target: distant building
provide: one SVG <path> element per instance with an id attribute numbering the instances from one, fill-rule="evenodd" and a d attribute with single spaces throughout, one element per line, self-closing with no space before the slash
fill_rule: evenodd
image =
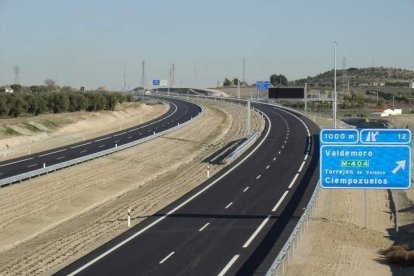
<path id="1" fill-rule="evenodd" d="M 371 115 L 371 116 L 376 117 L 385 117 L 397 115 L 401 115 L 402 113 L 402 109 L 387 109 L 383 110 L 377 110 L 376 112 L 372 112 Z"/>
<path id="2" fill-rule="evenodd" d="M 414 82 L 411 82 L 409 85 L 410 88 L 414 88 Z"/>

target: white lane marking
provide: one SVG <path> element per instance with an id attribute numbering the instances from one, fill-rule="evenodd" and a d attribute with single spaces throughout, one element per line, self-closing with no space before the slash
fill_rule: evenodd
<path id="1" fill-rule="evenodd" d="M 266 168 L 267 171 L 270 167 L 270 166 L 269 164 Z"/>
<path id="2" fill-rule="evenodd" d="M 175 253 L 174 251 L 172 252 L 159 262 L 159 264 L 162 264 L 163 263 Z"/>
<path id="3" fill-rule="evenodd" d="M 292 188 L 292 187 L 296 181 L 299 175 L 298 172 L 293 179 L 288 187 L 289 189 Z"/>
<path id="4" fill-rule="evenodd" d="M 274 162 L 276 159 L 276 157 L 274 157 L 273 160 Z"/>
<path id="5" fill-rule="evenodd" d="M 153 130 L 149 130 L 146 132 L 151 132 Z"/>
<path id="6" fill-rule="evenodd" d="M 276 204 L 274 208 L 273 207 L 272 212 L 275 212 L 278 208 L 288 193 L 288 191 L 285 191 L 281 198 L 279 200 Z"/>
<path id="7" fill-rule="evenodd" d="M 272 125 L 270 120 L 268 116 L 264 114 L 267 119 L 269 123 L 269 127 L 267 132 L 263 138 L 257 146 L 246 156 L 221 176 L 198 192 L 170 211 L 166 214 L 153 222 L 134 234 L 116 245 L 82 266 L 77 269 L 67 276 L 73 276 L 84 270 L 93 264 L 97 262 L 106 256 L 110 254 L 137 237 L 149 229 L 153 227 L 184 206 L 202 194 L 221 180 L 237 168 L 252 155 L 255 153 L 264 142 L 269 135 Z M 223 274 L 227 271 L 226 269 Z M 239 256 L 238 254 L 236 260 Z"/>
<path id="8" fill-rule="evenodd" d="M 140 135 L 142 135 L 142 133 L 137 134 Z"/>
<path id="9" fill-rule="evenodd" d="M 271 217 L 269 214 L 266 218 L 259 226 L 252 235 L 245 243 L 243 246 L 243 248 L 247 248 L 253 240 L 258 234 L 266 224 L 269 220 Z"/>
<path id="10" fill-rule="evenodd" d="M 0 173 L 0 175 L 3 175 L 5 173 Z"/>
<path id="11" fill-rule="evenodd" d="M 106 146 L 104 145 L 100 145 L 99 148 Z"/>
<path id="12" fill-rule="evenodd" d="M 68 149 L 64 149 L 56 151 L 41 155 L 38 156 L 41 157 L 49 155 L 56 153 L 62 152 L 67 150 Z"/>
<path id="13" fill-rule="evenodd" d="M 282 149 L 286 146 L 282 145 Z"/>
<path id="14" fill-rule="evenodd" d="M 230 202 L 225 208 L 226 209 L 228 209 L 233 203 L 234 202 Z"/>
<path id="15" fill-rule="evenodd" d="M 256 178 L 257 180 L 261 178 L 261 175 L 258 175 Z"/>
<path id="16" fill-rule="evenodd" d="M 301 172 L 304 166 L 306 161 L 303 161 L 298 171 L 299 172 Z"/>
<path id="17" fill-rule="evenodd" d="M 199 232 L 203 231 L 210 223 L 206 223 L 204 226 L 199 229 Z"/>
<path id="18" fill-rule="evenodd" d="M 127 133 L 125 132 L 120 133 L 112 136 L 116 137 L 114 136 L 119 136 Z"/>
<path id="19" fill-rule="evenodd" d="M 82 153 L 87 152 L 87 150 L 84 150 L 79 153 Z"/>
<path id="20" fill-rule="evenodd" d="M 308 157 L 308 154 L 306 154 L 304 158 L 304 161 L 306 161 Z"/>
<path id="21" fill-rule="evenodd" d="M 60 156 L 62 157 L 55 158 L 58 160 L 65 158 L 65 156 Z"/>
<path id="22" fill-rule="evenodd" d="M 22 162 L 33 159 L 34 158 L 26 158 L 28 159 L 21 160 L 6 164 L 2 165 L 0 165 L 0 167 L 4 167 L 5 166 L 14 164 Z"/>
<path id="23" fill-rule="evenodd" d="M 244 192 L 246 192 L 249 188 L 250 187 L 246 187 L 243 191 Z"/>
<path id="24" fill-rule="evenodd" d="M 226 273 L 237 260 L 240 256 L 241 255 L 235 255 L 227 264 L 218 275 L 219 276 L 224 276 Z"/>
<path id="25" fill-rule="evenodd" d="M 33 167 L 39 165 L 37 164 L 34 164 L 27 166 L 28 168 Z"/>
<path id="26" fill-rule="evenodd" d="M 94 142 L 98 142 L 109 139 L 110 138 L 111 138 L 111 136 L 109 137 L 102 138 L 94 141 Z"/>
<path id="27" fill-rule="evenodd" d="M 278 154 L 281 154 L 281 151 L 279 151 Z"/>
<path id="28" fill-rule="evenodd" d="M 83 146 L 90 144 L 91 144 L 91 142 L 87 142 L 89 143 L 86 143 L 79 145 L 71 147 L 69 148 L 72 149 L 73 149 Z"/>
<path id="29" fill-rule="evenodd" d="M 126 138 L 130 139 L 133 138 L 131 137 L 133 136 L 130 136 Z"/>
<path id="30" fill-rule="evenodd" d="M 115 143 L 121 142 L 120 141 L 120 140 L 116 140 Z"/>

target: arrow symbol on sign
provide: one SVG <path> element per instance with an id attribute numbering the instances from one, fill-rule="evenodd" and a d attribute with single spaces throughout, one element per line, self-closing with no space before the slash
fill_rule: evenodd
<path id="1" fill-rule="evenodd" d="M 397 167 L 392 170 L 392 173 L 395 174 L 401 169 L 404 170 L 405 168 L 406 160 L 400 160 L 402 161 L 398 161 L 396 162 L 397 166 Z"/>

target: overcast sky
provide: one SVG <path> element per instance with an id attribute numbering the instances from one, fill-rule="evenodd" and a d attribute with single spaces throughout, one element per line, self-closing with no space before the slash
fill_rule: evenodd
<path id="1" fill-rule="evenodd" d="M 251 83 L 269 78 L 272 73 L 283 74 L 290 80 L 314 75 L 333 68 L 334 59 L 333 40 L 338 42 L 338 69 L 343 67 L 343 57 L 346 57 L 346 67 L 359 67 L 382 66 L 414 69 L 414 0 L 340 0 L 285 0 L 139 0 L 112 1 L 94 0 L 0 0 L 0 85 L 14 83 L 13 65 L 20 65 L 20 80 L 23 85 L 42 84 L 46 78 L 53 78 L 59 85 L 84 86 L 91 89 L 100 86 L 117 89 L 123 87 L 123 69 L 126 64 L 126 86 L 132 88 L 140 85 L 142 60 L 146 61 L 146 80 L 148 84 L 153 79 L 168 79 L 171 64 L 175 64 L 175 82 L 177 86 L 189 86 L 212 87 L 225 78 L 242 77 L 242 60 L 246 57 L 246 82 Z"/>

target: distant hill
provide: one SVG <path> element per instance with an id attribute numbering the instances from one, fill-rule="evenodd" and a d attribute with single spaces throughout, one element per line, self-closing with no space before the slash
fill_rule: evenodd
<path id="1" fill-rule="evenodd" d="M 414 71 L 404 69 L 381 67 L 370 67 L 368 68 L 349 68 L 345 70 L 345 75 L 342 69 L 337 71 L 337 85 L 347 84 L 349 82 L 350 86 L 354 87 L 357 86 L 389 86 L 408 87 L 409 83 L 414 82 Z M 334 69 L 315 76 L 301 79 L 291 82 L 291 84 L 300 85 L 307 83 L 312 87 L 333 87 Z"/>

